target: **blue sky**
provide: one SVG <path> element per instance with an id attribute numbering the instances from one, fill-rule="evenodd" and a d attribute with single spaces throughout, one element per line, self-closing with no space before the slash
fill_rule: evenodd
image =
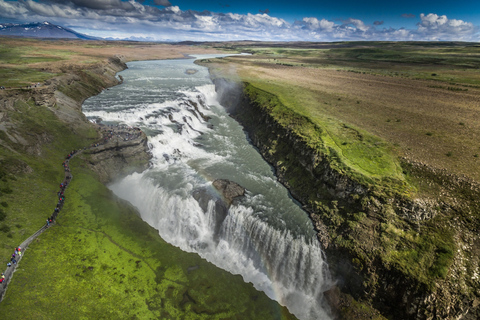
<path id="1" fill-rule="evenodd" d="M 265 0 L 109 0 L 0 0 L 0 22 L 38 22 L 47 21 L 64 26 L 89 35 L 103 37 L 171 41 L 194 40 L 274 40 L 294 41 L 298 40 L 315 41 L 374 40 L 425 40 L 434 41 L 441 40 L 480 41 L 480 1 L 470 0 L 447 1 L 441 0 L 367 1 L 343 0 L 318 1 L 302 0 L 291 1 L 283 0 L 270 1 Z"/>

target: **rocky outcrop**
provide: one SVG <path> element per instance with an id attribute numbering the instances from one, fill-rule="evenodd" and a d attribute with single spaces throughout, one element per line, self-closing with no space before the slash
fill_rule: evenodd
<path id="1" fill-rule="evenodd" d="M 217 179 L 212 183 L 215 188 L 220 192 L 227 203 L 228 207 L 230 205 L 235 198 L 242 196 L 245 194 L 245 189 L 238 184 L 229 180 L 225 179 Z"/>
<path id="2" fill-rule="evenodd" d="M 118 178 L 125 176 L 134 172 L 141 172 L 148 168 L 151 157 L 149 150 L 147 137 L 143 132 L 139 131 L 134 137 L 127 140 L 122 135 L 122 130 L 114 132 L 116 136 L 97 146 L 84 152 L 86 158 L 91 170 L 97 173 L 100 181 L 104 183 L 108 183 Z"/>
<path id="3" fill-rule="evenodd" d="M 98 130 L 98 139 L 93 137 L 92 142 L 97 142 L 101 136 L 100 127 L 90 123 L 82 112 L 82 105 L 85 99 L 99 93 L 104 89 L 121 83 L 121 77 L 117 79 L 116 73 L 128 68 L 120 57 L 113 57 L 95 65 L 78 67 L 74 64 L 65 65 L 62 70 L 63 74 L 57 77 L 52 78 L 37 86 L 27 89 L 2 90 L 0 97 L 0 136 L 0 145 L 15 152 L 11 146 L 21 146 L 29 155 L 42 156 L 45 151 L 43 145 L 53 142 L 54 138 L 47 130 L 40 130 L 38 125 L 31 124 L 32 128 L 27 129 L 30 124 L 17 120 L 18 117 L 9 117 L 9 115 L 19 111 L 31 113 L 38 112 L 46 114 L 52 114 L 59 120 L 60 126 L 65 126 L 76 134 L 91 136 L 93 130 Z M 92 170 L 98 173 L 100 180 L 105 183 L 112 181 L 115 177 L 146 169 L 148 165 L 150 157 L 146 135 L 138 131 L 133 139 L 120 138 L 119 131 L 115 138 L 108 140 L 102 140 L 102 144 L 93 150 L 85 153 Z"/>
<path id="4" fill-rule="evenodd" d="M 478 202 L 472 194 L 474 189 L 468 184 L 461 190 L 452 191 L 449 198 L 412 198 L 372 183 L 364 183 L 346 168 L 339 165 L 333 151 L 327 156 L 311 146 L 290 128 L 279 123 L 269 113 L 269 106 L 261 105 L 251 100 L 244 92 L 244 88 L 223 79 L 214 79 L 220 101 L 226 108 L 244 127 L 252 142 L 267 161 L 275 168 L 278 180 L 289 189 L 293 197 L 300 201 L 310 216 L 318 233 L 318 238 L 325 249 L 331 270 L 336 278 L 343 294 L 347 294 L 361 301 L 368 301 L 385 315 L 393 319 L 474 318 L 479 311 L 478 304 L 480 293 L 478 280 L 471 280 L 476 274 L 478 259 L 474 253 L 480 249 L 475 243 L 480 241 L 476 235 L 468 230 L 478 229 Z M 402 252 L 406 254 L 423 250 L 422 246 L 433 247 L 427 253 L 433 255 L 434 263 L 426 271 L 408 259 L 400 260 L 395 254 Z M 405 165 L 405 169 L 423 179 L 429 179 L 435 184 L 435 176 L 414 165 Z M 399 234 L 416 234 L 416 242 L 407 244 L 398 240 Z M 454 236 L 439 240 L 441 233 L 432 233 L 436 228 Z M 469 245 L 457 245 L 458 253 L 454 248 L 456 240 Z M 330 297 L 331 301 L 345 301 L 349 299 Z M 406 245 L 412 245 L 411 251 L 401 249 Z M 462 256 L 470 256 L 472 261 L 461 260 Z M 390 241 L 397 243 L 392 247 L 387 247 Z M 468 215 L 469 222 L 459 217 Z M 340 310 L 346 305 L 337 306 Z"/>

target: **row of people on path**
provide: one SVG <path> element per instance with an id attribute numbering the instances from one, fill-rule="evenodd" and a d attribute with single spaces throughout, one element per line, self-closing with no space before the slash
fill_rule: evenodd
<path id="1" fill-rule="evenodd" d="M 15 252 L 13 253 L 11 257 L 10 262 L 7 263 L 7 267 L 9 267 L 13 264 L 14 265 L 18 264 L 17 263 L 16 257 L 18 256 L 21 257 L 21 248 L 20 246 L 15 248 Z M 3 273 L 2 272 L 2 276 L 3 280 L 5 278 Z M 4 280 L 0 281 L 3 282 L 3 281 Z"/>
<path id="2" fill-rule="evenodd" d="M 58 201 L 53 213 L 48 219 L 47 217 L 46 224 L 47 228 L 53 223 L 57 216 L 59 212 L 63 206 L 65 199 L 64 191 L 68 184 L 71 179 L 71 173 L 67 173 L 64 181 L 60 185 L 60 190 L 57 194 L 58 198 Z M 17 256 L 21 256 L 21 248 L 20 246 L 16 248 L 15 247 L 15 251 L 12 255 L 10 262 L 7 263 L 7 268 L 17 264 Z M 68 164 L 69 160 L 78 150 L 74 150 L 66 156 L 66 160 L 62 164 L 66 172 L 70 172 Z M 0 276 L 0 283 L 3 283 L 5 281 L 5 277 L 3 273 L 1 278 Z"/>
<path id="3" fill-rule="evenodd" d="M 69 172 L 66 175 L 65 180 L 61 183 L 60 184 L 60 191 L 57 192 L 58 200 L 57 204 L 52 214 L 46 221 L 46 226 L 49 227 L 55 220 L 58 214 L 62 208 L 65 200 L 65 196 L 64 193 L 65 189 L 68 185 L 71 178 L 70 170 L 69 165 L 69 160 L 74 154 L 78 152 L 78 150 L 73 150 L 66 156 L 66 160 L 62 162 L 62 166 L 64 167 L 65 172 Z"/>
<path id="4" fill-rule="evenodd" d="M 67 173 L 64 181 L 60 185 L 60 190 L 57 194 L 58 198 L 58 201 L 53 213 L 48 219 L 47 217 L 46 224 L 47 228 L 53 223 L 57 216 L 63 206 L 65 199 L 64 191 L 68 184 L 71 179 L 71 176 L 69 166 L 68 167 L 69 159 L 79 150 L 73 150 L 66 156 L 66 160 L 62 164 L 62 165 Z M 21 256 L 21 248 L 20 246 L 16 248 L 15 247 L 15 251 L 12 255 L 10 262 L 7 263 L 7 268 L 17 264 L 17 256 Z M 2 277 L 0 277 L 0 283 L 3 283 L 5 280 L 5 276 L 2 272 Z"/>

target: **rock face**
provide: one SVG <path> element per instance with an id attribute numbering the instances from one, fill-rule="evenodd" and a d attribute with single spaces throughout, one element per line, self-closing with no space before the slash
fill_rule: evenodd
<path id="1" fill-rule="evenodd" d="M 213 186 L 222 194 L 228 205 L 229 206 L 230 206 L 234 198 L 245 195 L 245 189 L 238 184 L 229 180 L 223 179 L 218 179 L 213 182 Z"/>
<path id="2" fill-rule="evenodd" d="M 267 108 L 252 101 L 243 93 L 243 87 L 221 79 L 214 79 L 221 104 L 226 106 L 227 111 L 243 125 L 253 143 L 262 155 L 276 170 L 277 177 L 290 191 L 293 197 L 300 201 L 309 214 L 318 233 L 318 238 L 325 250 L 329 264 L 343 294 L 347 294 L 360 301 L 368 301 L 385 315 L 393 319 L 451 319 L 455 318 L 475 319 L 480 312 L 480 283 L 472 278 L 479 277 L 470 264 L 478 266 L 479 260 L 475 252 L 480 252 L 480 240 L 476 234 L 467 230 L 479 230 L 478 218 L 472 218 L 478 214 L 478 189 L 466 183 L 448 187 L 449 183 L 442 178 L 439 184 L 446 191 L 441 194 L 450 194 L 449 198 L 436 199 L 422 198 L 414 199 L 386 192 L 380 193 L 370 186 L 363 185 L 340 170 L 333 167 L 330 159 L 310 146 L 290 129 L 281 125 L 269 114 Z M 441 254 L 454 256 L 445 266 L 449 271 L 444 278 L 438 277 L 432 286 L 403 267 L 388 260 L 390 252 L 400 252 L 401 248 L 385 249 L 385 236 L 397 237 L 382 230 L 394 220 L 401 222 L 405 229 L 419 232 L 429 228 L 441 228 L 453 234 L 459 251 L 440 247 L 434 252 L 438 260 Z M 440 177 L 414 164 L 406 164 L 407 169 L 421 179 L 435 183 Z M 438 219 L 437 216 L 452 217 L 450 221 Z M 469 216 L 466 220 L 456 218 L 459 216 Z M 334 300 L 346 300 L 342 298 L 329 297 Z M 339 309 L 346 307 L 340 304 Z"/>
<path id="3" fill-rule="evenodd" d="M 141 172 L 148 168 L 151 156 L 149 152 L 147 137 L 143 132 L 139 131 L 137 135 L 133 138 L 128 140 L 118 136 L 109 140 L 104 144 L 100 145 L 85 152 L 91 170 L 97 173 L 101 182 L 108 183 L 118 178 L 125 176 L 134 172 Z"/>
<path id="4" fill-rule="evenodd" d="M 55 139 L 46 132 L 37 132 L 33 130 L 25 134 L 24 125 L 8 115 L 17 111 L 20 107 L 26 110 L 45 108 L 45 112 L 51 112 L 63 124 L 72 129 L 74 133 L 81 133 L 91 135 L 92 129 L 100 129 L 88 121 L 82 111 L 83 101 L 89 97 L 98 94 L 105 88 L 119 84 L 121 80 L 116 79 L 116 73 L 127 68 L 126 64 L 118 57 L 112 57 L 102 63 L 80 69 L 73 64 L 62 67 L 62 75 L 48 80 L 37 87 L 27 90 L 1 90 L 0 95 L 0 133 L 4 132 L 8 142 L 20 145 L 31 155 L 43 156 L 43 145 Z M 88 152 L 88 162 L 92 170 L 98 173 L 100 180 L 105 183 L 112 181 L 119 175 L 124 175 L 147 168 L 150 158 L 147 137 L 140 131 L 135 135 L 135 139 L 124 140 L 119 138 L 110 140 L 106 143 Z M 0 139 L 0 146 L 11 149 L 9 145 Z M 31 107 L 31 101 L 35 103 Z M 96 138 L 91 142 L 97 142 Z M 23 171 L 32 169 L 26 168 Z"/>

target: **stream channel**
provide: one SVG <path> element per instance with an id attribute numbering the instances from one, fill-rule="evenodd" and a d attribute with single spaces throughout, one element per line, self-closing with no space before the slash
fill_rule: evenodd
<path id="1" fill-rule="evenodd" d="M 286 307 L 300 319 L 330 319 L 323 297 L 323 292 L 331 287 L 332 283 L 324 257 L 309 217 L 289 195 L 288 191 L 278 182 L 271 168 L 249 142 L 241 126 L 229 116 L 216 99 L 215 89 L 209 77 L 208 69 L 194 64 L 194 58 L 188 59 L 132 62 L 128 64 L 128 69 L 120 73 L 124 79 L 123 83 L 85 101 L 83 111 L 91 121 L 100 121 L 105 124 L 123 124 L 140 128 L 147 134 L 153 158 L 151 167 L 142 173 L 135 173 L 108 186 L 116 195 L 132 203 L 139 211 L 144 220 L 159 231 L 160 236 L 168 242 L 187 252 L 195 252 L 210 262 L 234 274 L 241 274 L 244 281 L 253 283 L 256 288 Z M 214 203 L 220 197 L 211 183 L 216 179 L 229 179 L 246 188 L 246 196 L 236 199 L 227 211 Z M 214 58 L 220 55 L 198 55 L 197 59 Z"/>

